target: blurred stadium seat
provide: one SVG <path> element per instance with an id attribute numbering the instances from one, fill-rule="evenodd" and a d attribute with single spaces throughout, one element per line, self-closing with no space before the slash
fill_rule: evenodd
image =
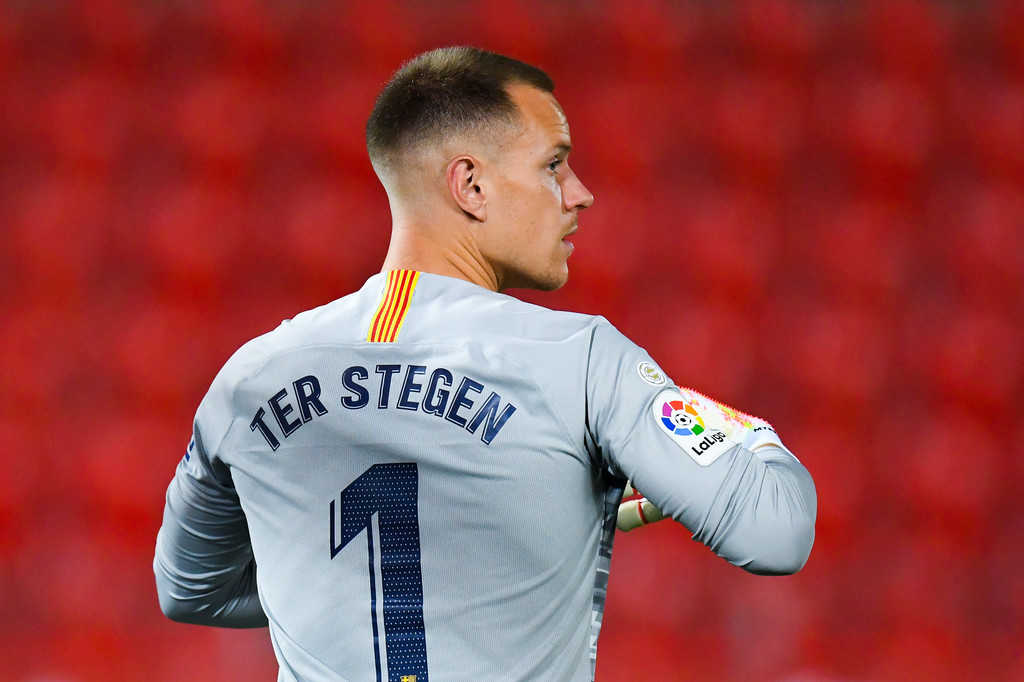
<path id="1" fill-rule="evenodd" d="M 1010 680 L 1024 677 L 1024 581 L 1021 574 L 1024 463 L 1024 2 L 740 0 L 733 2 L 488 0 L 473 6 L 444 2 L 229 0 L 183 3 L 73 0 L 39 3 L 24 0 L 0 4 L 0 314 L 0 642 L 3 680 L 272 680 L 276 670 L 266 633 L 224 632 L 169 624 L 158 612 L 150 565 L 164 489 L 187 442 L 192 413 L 223 360 L 240 344 L 297 312 L 352 290 L 377 269 L 387 244 L 388 206 L 364 155 L 363 126 L 377 90 L 393 69 L 418 51 L 443 44 L 476 44 L 537 62 L 551 72 L 573 128 L 575 169 L 596 195 L 595 207 L 582 216 L 571 284 L 556 294 L 523 296 L 546 305 L 603 314 L 655 356 L 673 378 L 771 420 L 816 477 L 820 499 L 818 547 L 801 575 L 764 581 L 730 569 L 668 524 L 618 538 L 597 679 L 744 680 Z"/>

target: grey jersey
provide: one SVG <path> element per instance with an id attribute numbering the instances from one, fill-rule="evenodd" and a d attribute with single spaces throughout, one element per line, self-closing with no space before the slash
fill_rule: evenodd
<path id="1" fill-rule="evenodd" d="M 680 407 L 688 402 L 650 357 L 602 318 L 547 310 L 455 279 L 407 270 L 373 276 L 359 292 L 300 315 L 245 345 L 224 366 L 197 411 L 192 442 L 170 485 L 154 563 L 161 602 L 169 616 L 190 622 L 239 627 L 269 625 L 282 680 L 514 680 L 592 680 L 617 507 L 626 478 L 719 555 L 756 573 L 792 572 L 804 564 L 813 536 L 815 493 L 808 473 L 771 433 L 727 437 Z"/>

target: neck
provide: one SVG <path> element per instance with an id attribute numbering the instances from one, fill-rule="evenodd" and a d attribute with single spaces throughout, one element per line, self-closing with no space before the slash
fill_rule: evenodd
<path id="1" fill-rule="evenodd" d="M 382 271 L 405 269 L 446 276 L 464 280 L 493 291 L 498 291 L 500 286 L 497 275 L 480 252 L 474 240 L 467 235 L 438 239 L 434 230 L 397 225 L 393 226 L 389 248 L 382 267 Z"/>

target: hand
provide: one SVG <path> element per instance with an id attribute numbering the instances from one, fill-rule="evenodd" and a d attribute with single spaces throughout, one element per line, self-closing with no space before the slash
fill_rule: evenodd
<path id="1" fill-rule="evenodd" d="M 626 532 L 642 526 L 662 520 L 666 516 L 651 502 L 638 493 L 631 483 L 627 482 L 622 501 L 619 506 L 617 516 L 617 529 L 621 531 Z"/>

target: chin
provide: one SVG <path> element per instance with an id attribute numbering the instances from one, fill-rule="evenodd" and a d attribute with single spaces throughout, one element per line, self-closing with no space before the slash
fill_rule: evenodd
<path id="1" fill-rule="evenodd" d="M 567 283 L 568 277 L 568 270 L 546 278 L 539 283 L 535 288 L 544 291 L 553 291 L 559 289 Z"/>
<path id="2" fill-rule="evenodd" d="M 567 278 L 563 278 L 563 279 L 555 281 L 549 281 L 532 288 L 542 291 L 554 291 L 562 287 L 567 282 Z"/>
<path id="3" fill-rule="evenodd" d="M 553 291 L 558 289 L 565 285 L 568 279 L 568 271 L 566 269 L 561 272 L 549 273 L 538 273 L 532 274 L 522 273 L 519 277 L 511 278 L 507 286 L 502 289 L 511 289 L 518 288 L 542 291 Z"/>

